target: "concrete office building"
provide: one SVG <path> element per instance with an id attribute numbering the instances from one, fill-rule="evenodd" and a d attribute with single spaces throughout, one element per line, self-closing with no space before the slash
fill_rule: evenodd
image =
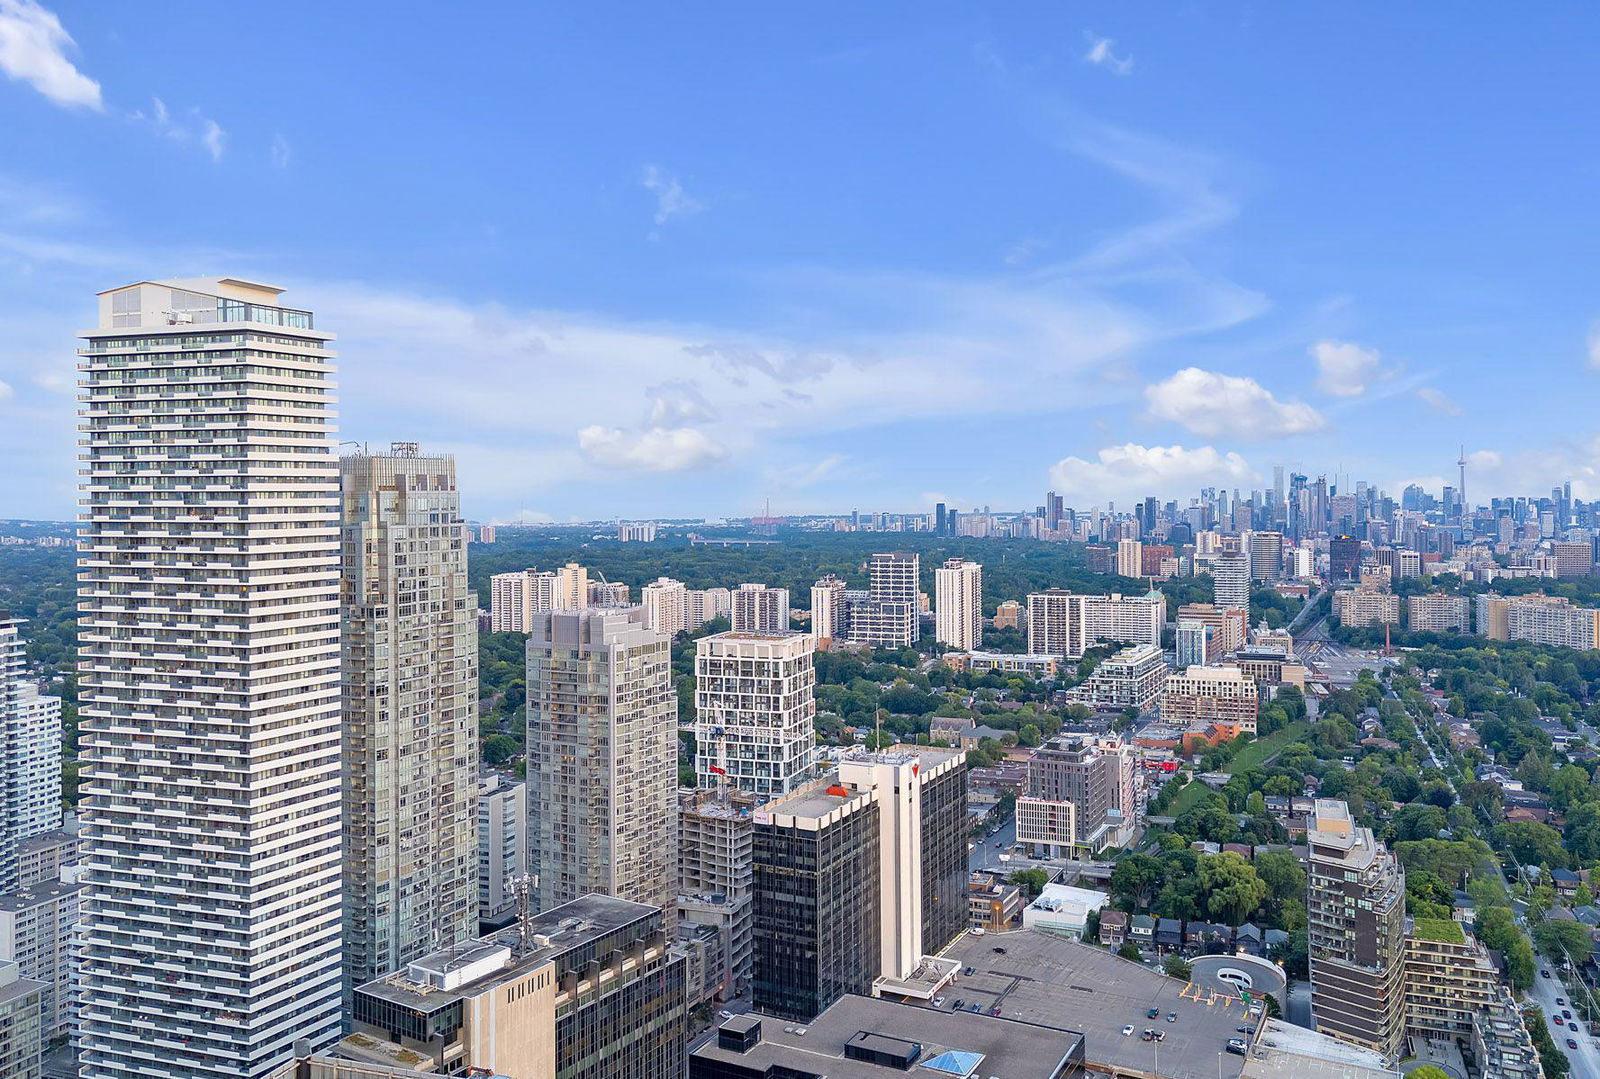
<path id="1" fill-rule="evenodd" d="M 753 816 L 753 948 L 751 994 L 755 1007 L 783 1018 L 807 1022 L 845 994 L 869 994 L 878 971 L 881 942 L 881 896 L 878 879 L 880 836 L 879 809 L 874 791 L 854 789 L 823 779 L 758 808 Z"/>
<path id="2" fill-rule="evenodd" d="M 1251 577 L 1256 580 L 1271 582 L 1281 579 L 1284 574 L 1284 562 L 1283 533 L 1276 531 L 1254 531 L 1247 535 L 1246 550 L 1249 560 Z"/>
<path id="3" fill-rule="evenodd" d="M 1551 544 L 1550 550 L 1554 560 L 1555 576 L 1559 578 L 1571 578 L 1592 576 L 1595 570 L 1594 549 L 1593 543 L 1589 541 L 1573 542 L 1556 541 Z"/>
<path id="4" fill-rule="evenodd" d="M 668 637 L 647 627 L 643 608 L 616 609 L 543 612 L 537 618 L 527 646 L 527 737 L 531 873 L 537 878 L 537 909 L 546 910 L 593 893 L 665 907 L 675 893 L 677 734 Z"/>
<path id="5" fill-rule="evenodd" d="M 935 611 L 936 641 L 955 649 L 972 650 L 982 645 L 982 567 L 979 563 L 951 558 L 935 570 Z"/>
<path id="6" fill-rule="evenodd" d="M 410 1075 L 420 1071 L 538 1079 L 663 1079 L 683 1074 L 686 1005 L 686 959 L 670 947 L 671 930 L 661 909 L 597 894 L 529 916 L 525 921 L 463 947 L 430 953 L 391 976 L 357 987 L 353 1008 L 354 1031 L 338 1045 L 339 1057 L 393 1070 L 382 1074 Z M 309 1075 L 332 1065 L 329 1057 L 306 1061 Z"/>
<path id="7" fill-rule="evenodd" d="M 19 629 L 24 622 L 0 610 L 0 891 L 17 887 L 20 882 L 18 865 L 22 845 L 31 838 L 58 829 L 61 823 L 61 700 L 40 694 L 36 685 L 25 677 L 25 645 Z"/>
<path id="8" fill-rule="evenodd" d="M 1196 666 L 1168 675 L 1160 701 L 1161 720 L 1171 725 L 1198 731 L 1213 723 L 1237 725 L 1243 733 L 1256 733 L 1260 691 L 1256 680 L 1237 666 Z"/>
<path id="9" fill-rule="evenodd" d="M 1082 595 L 1058 588 L 1028 595 L 1028 650 L 1030 654 L 1078 658 L 1089 648 L 1100 644 L 1159 645 L 1166 618 L 1166 599 L 1158 590 L 1141 596 L 1103 595 Z"/>
<path id="10" fill-rule="evenodd" d="M 80 803 L 85 877 L 79 1043 L 83 1079 L 257 1077 L 289 1061 L 297 1038 L 326 1046 L 339 1033 L 342 899 L 339 494 L 334 420 L 332 335 L 314 328 L 312 313 L 280 306 L 279 289 L 230 278 L 136 283 L 100 294 L 99 326 L 85 333 L 80 380 L 84 485 L 79 568 Z"/>
<path id="11" fill-rule="evenodd" d="M 10 1079 L 41 1079 L 43 1072 L 43 1051 L 46 1039 L 42 1009 L 42 999 L 47 987 L 44 983 L 23 977 L 16 963 L 0 961 L 0 1075 Z"/>
<path id="12" fill-rule="evenodd" d="M 1099 709 L 1119 709 L 1132 708 L 1142 712 L 1159 700 L 1169 669 L 1160 646 L 1151 644 L 1126 648 L 1101 661 L 1088 679 L 1068 691 L 1069 700 Z"/>
<path id="13" fill-rule="evenodd" d="M 758 583 L 743 583 L 731 593 L 731 628 L 736 632 L 759 633 L 781 633 L 790 630 L 790 606 L 788 589 L 771 587 Z"/>
<path id="14" fill-rule="evenodd" d="M 496 929 L 509 924 L 516 916 L 515 883 L 527 875 L 528 823 L 527 785 L 495 772 L 484 772 L 479 781 L 477 818 L 478 828 L 477 920 L 480 926 Z"/>
<path id="15" fill-rule="evenodd" d="M 16 962 L 21 977 L 41 982 L 41 1020 L 46 1041 L 69 1034 L 73 1025 L 73 992 L 77 969 L 72 948 L 80 915 L 83 885 L 76 882 L 77 873 L 69 871 L 69 880 L 44 881 L 0 895 L 0 962 Z"/>
<path id="16" fill-rule="evenodd" d="M 346 991 L 402 966 L 419 955 L 477 937 L 478 662 L 476 602 L 467 578 L 467 540 L 453 456 L 421 454 L 415 443 L 395 443 L 388 454 L 355 453 L 341 460 L 344 852 L 344 963 Z"/>
<path id="17" fill-rule="evenodd" d="M 753 812 L 760 801 L 756 795 L 727 787 L 711 790 L 679 791 L 678 877 L 676 906 L 680 923 L 711 926 L 719 934 L 724 971 L 720 980 L 738 992 L 746 991 L 751 977 L 753 892 Z"/>
<path id="18" fill-rule="evenodd" d="M 810 634 L 791 631 L 768 633 L 734 631 L 700 638 L 696 643 L 695 721 L 697 786 L 711 788 L 723 783 L 766 797 L 786 794 L 810 780 L 815 758 L 815 690 L 814 641 Z"/>
<path id="19" fill-rule="evenodd" d="M 754 1001 L 759 1008 L 806 1021 L 846 993 L 873 993 L 930 1000 L 960 967 L 932 957 L 966 928 L 966 800 L 964 755 L 958 751 L 924 749 L 850 755 L 840 762 L 840 773 L 754 811 Z"/>
<path id="20" fill-rule="evenodd" d="M 1225 552 L 1215 557 L 1211 564 L 1211 572 L 1213 592 L 1213 606 L 1224 609 L 1249 610 L 1251 574 L 1251 560 L 1247 554 Z"/>
<path id="21" fill-rule="evenodd" d="M 1309 848 L 1307 907 L 1313 1015 L 1316 1030 L 1377 1052 L 1392 1062 L 1401 1056 L 1406 1013 L 1405 984 L 1405 878 L 1396 858 L 1366 829 L 1356 824 L 1346 803 L 1330 799 L 1317 799 L 1306 835 Z"/>
<path id="22" fill-rule="evenodd" d="M 664 576 L 643 586 L 641 590 L 641 599 L 648 628 L 669 638 L 689 628 L 688 596 L 686 588 L 682 582 Z"/>
<path id="23" fill-rule="evenodd" d="M 848 606 L 846 602 L 847 587 L 845 582 L 835 575 L 829 574 L 818 580 L 811 589 L 810 629 L 819 648 L 826 648 L 835 640 L 846 640 L 848 629 Z"/>
<path id="24" fill-rule="evenodd" d="M 1470 628 L 1470 601 L 1468 597 L 1450 595 L 1442 593 L 1427 593 L 1409 596 L 1406 601 L 1408 628 L 1414 631 L 1439 632 L 1467 632 Z"/>

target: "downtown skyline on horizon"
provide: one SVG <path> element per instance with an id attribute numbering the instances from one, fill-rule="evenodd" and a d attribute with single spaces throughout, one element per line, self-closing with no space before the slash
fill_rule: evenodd
<path id="1" fill-rule="evenodd" d="M 1593 128 L 1569 87 L 1587 62 L 1562 13 L 1439 25 L 1420 12 L 1370 11 L 1376 35 L 1322 15 L 1220 7 L 1153 20 L 1036 7 L 1002 21 L 977 13 L 860 13 L 826 29 L 778 11 L 674 23 L 642 10 L 626 35 L 585 14 L 516 11 L 444 29 L 432 12 L 374 44 L 351 12 L 315 12 L 329 47 L 363 40 L 346 69 L 261 50 L 243 22 L 157 27 L 81 4 L 17 0 L 0 10 L 13 45 L 0 52 L 0 98 L 15 149 L 0 175 L 0 447 L 10 465 L 9 515 L 62 520 L 76 501 L 73 338 L 89 319 L 91 294 L 147 277 L 229 272 L 277 283 L 340 338 L 342 437 L 382 444 L 399 437 L 457 456 L 469 515 L 499 522 L 716 515 L 833 513 L 850 506 L 1030 505 L 1049 488 L 1084 506 L 1264 484 L 1273 465 L 1439 491 L 1462 443 L 1480 491 L 1535 495 L 1569 479 L 1578 497 L 1600 496 L 1589 388 L 1600 359 L 1593 300 L 1565 268 L 1591 257 L 1593 140 L 1544 136 Z M 364 95 L 380 71 L 466 65 L 479 76 L 387 85 L 382 107 Z M 1340 60 L 1360 49 L 1364 77 L 1343 96 L 1323 93 Z M 1462 64 L 1415 75 L 1420 42 Z M 595 56 L 625 74 L 606 86 L 581 77 Z M 1373 114 L 1408 138 L 1383 140 L 1349 117 Z M 1536 145 L 1544 166 L 1533 175 L 1511 162 Z M 721 94 L 709 69 L 741 82 L 740 95 Z M 541 62 L 497 64 L 513 44 Z M 1313 56 L 1293 45 L 1312 33 L 1327 45 Z M 112 156 L 116 173 L 81 166 Z M 254 90 L 271 70 L 271 103 Z"/>

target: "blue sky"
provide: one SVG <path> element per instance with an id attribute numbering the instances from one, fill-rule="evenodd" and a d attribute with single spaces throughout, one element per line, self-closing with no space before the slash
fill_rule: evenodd
<path id="1" fill-rule="evenodd" d="M 1569 477 L 1580 496 L 1600 498 L 1600 295 L 1594 271 L 1600 238 L 1599 8 L 1581 3 L 1516 6 L 1187 4 L 567 5 L 169 4 L 157 18 L 135 5 L 0 0 L 0 517 L 62 517 L 74 512 L 73 349 L 98 290 L 142 278 L 228 273 L 276 282 L 340 336 L 342 438 L 413 439 L 459 454 L 468 514 L 491 520 L 749 514 L 770 497 L 774 512 L 1035 505 L 1050 486 L 1081 507 L 1269 481 L 1274 463 L 1398 484 L 1449 477 L 1459 442 L 1470 452 L 1469 494 L 1538 493 Z"/>

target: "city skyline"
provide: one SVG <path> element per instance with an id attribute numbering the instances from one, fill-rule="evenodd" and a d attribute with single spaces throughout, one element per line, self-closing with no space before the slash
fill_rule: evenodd
<path id="1" fill-rule="evenodd" d="M 1272 466 L 1365 476 L 1386 488 L 1451 482 L 1462 443 L 1479 493 L 1536 494 L 1570 478 L 1579 497 L 1600 495 L 1586 392 L 1533 396 L 1539 385 L 1589 386 L 1599 348 L 1593 301 L 1566 268 L 1590 255 L 1592 140 L 1549 136 L 1593 129 L 1581 105 L 1585 36 L 1555 9 L 1475 23 L 1373 9 L 1365 20 L 1221 7 L 1159 19 L 1029 7 L 1002 21 L 977 13 L 855 12 L 849 22 L 766 12 L 712 20 L 638 12 L 625 35 L 585 13 L 545 19 L 514 9 L 466 23 L 426 11 L 392 40 L 373 42 L 354 12 L 303 9 L 350 69 L 262 49 L 244 20 L 161 26 L 75 2 L 0 8 L 17 44 L 0 54 L 0 101 L 16 151 L 0 174 L 0 283 L 8 294 L 0 359 L 0 446 L 14 475 L 8 514 L 55 520 L 72 516 L 72 356 L 60 345 L 86 324 L 86 294 L 152 274 L 235 272 L 279 284 L 342 330 L 347 437 L 378 445 L 409 438 L 458 456 L 468 517 L 487 521 L 755 514 L 770 497 L 775 513 L 1011 504 L 1028 509 L 1049 488 L 1080 506 L 1268 482 Z M 372 71 L 469 68 L 477 75 L 387 86 L 382 110 L 361 104 Z M 602 86 L 584 75 L 597 56 L 626 75 Z M 115 187 L 81 163 L 110 156 L 120 161 Z M 1343 94 L 1326 94 L 1357 56 L 1364 75 Z M 490 138 L 498 168 L 461 167 Z M 271 102 L 256 100 L 266 64 L 274 75 Z"/>

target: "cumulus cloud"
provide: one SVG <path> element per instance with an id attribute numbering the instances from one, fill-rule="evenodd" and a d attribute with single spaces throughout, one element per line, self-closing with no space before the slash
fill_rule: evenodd
<path id="1" fill-rule="evenodd" d="M 1235 452 L 1222 453 L 1209 445 L 1191 449 L 1179 445 L 1150 447 L 1129 443 L 1100 449 L 1093 461 L 1073 456 L 1060 460 L 1050 470 L 1051 489 L 1082 501 L 1130 499 L 1144 495 L 1164 497 L 1190 493 L 1200 486 L 1246 486 L 1258 482 L 1261 477 Z"/>
<path id="2" fill-rule="evenodd" d="M 1192 367 L 1180 370 L 1164 381 L 1149 385 L 1144 392 L 1151 415 L 1180 424 L 1198 435 L 1214 437 L 1226 434 L 1244 438 L 1274 438 L 1319 430 L 1327 426 L 1324 417 L 1314 408 L 1300 401 L 1281 401 L 1251 377 L 1231 376 Z"/>
<path id="3" fill-rule="evenodd" d="M 653 222 L 659 227 L 675 217 L 692 215 L 701 211 L 704 207 L 703 203 L 688 194 L 677 177 L 666 172 L 657 165 L 651 164 L 644 167 L 641 179 L 642 186 L 656 197 L 656 209 Z"/>
<path id="4" fill-rule="evenodd" d="M 12 79 L 31 86 L 57 105 L 98 110 L 102 108 L 100 84 L 77 69 L 67 54 L 75 45 L 57 16 L 33 0 L 0 0 L 0 70 Z"/>
<path id="5" fill-rule="evenodd" d="M 1434 387 L 1425 386 L 1416 390 L 1417 397 L 1433 410 L 1442 414 L 1452 416 L 1462 415 L 1462 409 L 1444 392 Z"/>
<path id="6" fill-rule="evenodd" d="M 1313 344 L 1309 351 L 1317 364 L 1319 373 L 1318 386 L 1324 392 L 1334 396 L 1347 397 L 1361 396 L 1369 387 L 1370 381 L 1377 375 L 1381 357 L 1379 351 L 1351 342 L 1324 339 Z"/>
<path id="7" fill-rule="evenodd" d="M 1118 75 L 1126 75 L 1131 73 L 1133 66 L 1132 56 L 1119 57 L 1114 54 L 1115 40 L 1086 32 L 1085 36 L 1090 46 L 1083 57 L 1084 61 L 1093 65 L 1102 67 Z"/>
<path id="8" fill-rule="evenodd" d="M 633 471 L 674 472 L 694 470 L 719 462 L 727 456 L 727 449 L 701 430 L 693 427 L 653 427 L 631 431 L 592 424 L 578 432 L 579 451 L 591 462 L 601 467 Z"/>

